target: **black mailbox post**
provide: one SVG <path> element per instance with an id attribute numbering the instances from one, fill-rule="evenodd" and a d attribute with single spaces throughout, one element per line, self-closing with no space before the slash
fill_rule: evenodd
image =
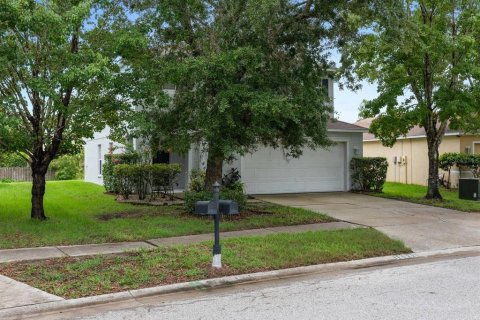
<path id="1" fill-rule="evenodd" d="M 215 230 L 215 243 L 213 247 L 213 256 L 212 267 L 217 268 L 221 268 L 221 256 L 220 233 L 220 218 L 222 214 L 230 215 L 239 213 L 238 208 L 238 203 L 232 200 L 219 200 L 220 185 L 217 181 L 213 186 L 213 201 L 200 201 L 196 202 L 195 207 L 195 213 L 201 215 L 209 215 L 213 216 L 214 220 Z"/>

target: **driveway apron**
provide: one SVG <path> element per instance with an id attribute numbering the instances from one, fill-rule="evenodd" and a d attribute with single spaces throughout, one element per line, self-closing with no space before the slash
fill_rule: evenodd
<path id="1" fill-rule="evenodd" d="M 393 238 L 401 240 L 414 251 L 425 251 L 480 245 L 480 213 L 467 213 L 454 210 L 423 205 L 407 202 L 351 193 L 339 192 L 337 193 L 315 193 L 268 195 L 259 195 L 255 197 L 261 200 L 288 206 L 303 208 L 327 214 L 337 219 L 368 226 L 373 227 Z"/>

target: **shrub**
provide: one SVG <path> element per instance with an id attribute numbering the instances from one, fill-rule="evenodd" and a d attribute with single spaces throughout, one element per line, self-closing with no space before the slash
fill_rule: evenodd
<path id="1" fill-rule="evenodd" d="M 440 156 L 439 159 L 439 166 L 440 168 L 448 173 L 448 178 L 446 182 L 446 187 L 449 188 L 451 187 L 451 171 L 452 167 L 456 165 L 458 163 L 462 162 L 461 157 L 462 156 L 460 153 L 450 152 L 449 153 L 445 153 Z"/>
<path id="2" fill-rule="evenodd" d="M 113 170 L 116 165 L 125 164 L 135 164 L 140 160 L 140 156 L 137 152 L 130 151 L 120 154 L 109 154 L 105 155 L 105 162 L 102 168 L 102 171 L 104 186 L 107 192 L 113 192 L 118 194 L 120 192 L 119 187 L 119 183 L 115 179 L 113 174 Z"/>
<path id="3" fill-rule="evenodd" d="M 129 177 L 134 190 L 138 196 L 139 200 L 144 200 L 149 191 L 150 184 L 151 180 L 150 177 L 151 171 L 148 165 L 138 165 L 125 165 L 130 167 L 131 172 L 129 173 Z"/>
<path id="4" fill-rule="evenodd" d="M 177 184 L 178 175 L 181 173 L 181 166 L 178 164 L 154 164 L 149 166 L 150 174 L 149 173 L 150 181 L 150 185 L 153 191 L 158 191 L 164 195 L 168 195 L 172 200 L 174 192 L 174 188 Z"/>
<path id="5" fill-rule="evenodd" d="M 29 164 L 28 163 L 22 156 L 16 153 L 8 152 L 3 152 L 3 154 L 0 150 L 0 167 L 25 167 Z"/>
<path id="6" fill-rule="evenodd" d="M 225 188 L 231 189 L 235 187 L 232 187 L 239 182 L 241 178 L 241 176 L 239 173 L 238 169 L 234 168 L 231 168 L 229 172 L 223 176 L 222 181 L 222 186 Z"/>
<path id="7" fill-rule="evenodd" d="M 0 178 L 0 183 L 11 183 L 15 182 L 15 180 L 10 178 L 2 178 L 1 180 Z"/>
<path id="8" fill-rule="evenodd" d="M 66 155 L 62 156 L 54 160 L 49 167 L 55 171 L 55 180 L 72 180 L 81 178 L 83 174 L 83 154 L 78 154 L 76 155 Z"/>
<path id="9" fill-rule="evenodd" d="M 198 201 L 209 201 L 213 199 L 213 193 L 205 191 L 198 192 L 194 192 L 190 191 L 185 193 L 184 198 L 185 196 L 185 207 L 186 211 L 190 213 L 194 213 L 195 207 L 195 203 Z M 245 210 L 247 205 L 247 195 L 243 191 L 233 190 L 221 190 L 220 195 L 220 200 L 233 200 L 237 202 L 239 207 L 239 211 Z"/>
<path id="10" fill-rule="evenodd" d="M 148 194 L 154 195 L 155 191 L 170 195 L 170 197 L 173 197 L 173 191 L 178 175 L 181 171 L 181 168 L 179 164 L 119 164 L 112 167 L 113 168 L 112 180 L 117 193 L 122 195 L 126 199 L 135 192 L 138 196 L 140 200 L 144 200 Z"/>
<path id="11" fill-rule="evenodd" d="M 241 177 L 237 168 L 231 168 L 231 169 L 227 174 L 226 173 L 222 179 L 222 185 L 224 189 L 233 190 L 241 192 L 245 191 L 244 190 L 244 186 L 243 182 L 240 181 Z"/>
<path id="12" fill-rule="evenodd" d="M 200 192 L 205 191 L 205 181 L 206 173 L 204 170 L 198 169 L 192 169 L 190 172 L 190 179 L 189 190 L 195 192 Z"/>
<path id="13" fill-rule="evenodd" d="M 352 180 L 354 189 L 361 191 L 370 191 L 381 192 L 385 183 L 388 166 L 387 158 L 382 157 L 353 157 L 350 163 L 350 167 L 352 175 Z"/>
<path id="14" fill-rule="evenodd" d="M 443 170 L 448 172 L 448 181 L 447 186 L 450 186 L 450 172 L 452 167 L 456 165 L 461 169 L 462 168 L 470 170 L 475 178 L 480 178 L 480 155 L 475 154 L 457 153 L 443 153 L 439 158 L 439 167 Z"/>
<path id="15" fill-rule="evenodd" d="M 472 154 L 461 154 L 461 155 L 457 164 L 459 166 L 464 166 L 468 168 L 471 172 L 473 174 L 474 178 L 479 178 L 480 176 L 480 155 Z"/>
<path id="16" fill-rule="evenodd" d="M 120 164 L 113 167 L 113 175 L 115 182 L 115 187 L 117 190 L 118 194 L 121 194 L 127 200 L 133 192 L 134 177 L 133 175 L 135 170 L 132 165 L 124 164 Z"/>

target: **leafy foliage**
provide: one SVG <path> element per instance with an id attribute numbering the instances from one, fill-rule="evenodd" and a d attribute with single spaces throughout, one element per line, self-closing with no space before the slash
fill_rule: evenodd
<path id="1" fill-rule="evenodd" d="M 53 160 L 50 166 L 55 172 L 55 180 L 68 180 L 81 179 L 83 176 L 83 153 L 75 155 L 64 155 L 57 159 Z"/>
<path id="2" fill-rule="evenodd" d="M 475 178 L 479 178 L 480 176 L 480 155 L 474 154 L 469 154 L 459 153 L 457 156 L 456 165 L 460 167 L 465 167 L 469 169 L 467 170 L 470 170 L 472 174 Z"/>
<path id="3" fill-rule="evenodd" d="M 120 193 L 119 186 L 116 180 L 113 175 L 113 172 L 115 165 L 124 164 L 135 164 L 140 160 L 140 155 L 136 152 L 129 151 L 124 153 L 118 154 L 105 154 L 105 162 L 102 169 L 103 180 L 104 186 L 107 192 Z"/>
<path id="4" fill-rule="evenodd" d="M 462 154 L 454 152 L 449 152 L 441 155 L 440 154 L 439 161 L 439 166 L 442 170 L 446 171 L 450 171 L 452 167 L 456 165 L 459 161 L 460 158 Z"/>
<path id="5" fill-rule="evenodd" d="M 128 83 L 124 78 L 125 71 L 115 52 L 104 50 L 98 46 L 103 42 L 96 29 L 108 20 L 101 17 L 103 11 L 100 5 L 102 1 L 55 0 L 31 1 L 3 0 L 0 4 L 0 144 L 6 151 L 23 152 L 29 157 L 34 178 L 32 192 L 32 218 L 45 219 L 42 200 L 45 192 L 45 174 L 52 160 L 60 155 L 78 152 L 83 144 L 85 138 L 92 137 L 93 133 L 99 131 L 107 125 L 115 126 L 121 122 L 123 115 L 130 112 L 129 89 L 125 87 Z"/>
<path id="6" fill-rule="evenodd" d="M 226 174 L 224 176 L 222 179 L 222 186 L 225 188 L 232 190 L 243 190 L 243 183 L 239 180 L 241 180 L 241 176 L 239 173 L 238 169 L 234 168 L 230 168 L 232 169 Z"/>
<path id="7" fill-rule="evenodd" d="M 0 152 L 0 167 L 24 167 L 28 165 L 28 163 L 25 159 L 26 155 L 23 156 L 17 153 L 10 152 L 6 152 L 4 153 Z"/>
<path id="8" fill-rule="evenodd" d="M 450 171 L 453 166 L 456 166 L 460 168 L 464 167 L 471 171 L 472 175 L 476 178 L 480 178 L 480 155 L 475 154 L 471 154 L 459 153 L 452 152 L 450 153 L 446 153 L 442 154 L 439 158 L 439 163 L 441 168 L 449 173 L 450 177 Z"/>
<path id="9" fill-rule="evenodd" d="M 206 186 L 221 178 L 221 162 L 236 154 L 243 154 L 255 150 L 260 144 L 283 148 L 286 154 L 295 157 L 300 156 L 304 147 L 316 148 L 330 145 L 326 130 L 327 121 L 332 117 L 332 109 L 325 91 L 321 85 L 322 79 L 333 76 L 329 52 L 337 35 L 348 28 L 341 27 L 348 14 L 346 1 L 327 1 L 317 0 L 301 2 L 289 0 L 247 1 L 227 0 L 215 1 L 197 0 L 181 2 L 167 1 L 138 0 L 128 2 L 138 18 L 132 23 L 125 23 L 127 29 L 136 34 L 147 33 L 143 39 L 144 49 L 137 45 L 135 54 L 130 50 L 124 53 L 125 61 L 132 66 L 133 74 L 138 77 L 138 95 L 136 102 L 142 109 L 136 116 L 137 134 L 157 142 L 161 139 L 162 147 L 184 154 L 195 142 L 208 152 Z M 158 88 L 174 85 L 176 90 L 160 96 Z"/>
<path id="10" fill-rule="evenodd" d="M 200 169 L 192 169 L 190 173 L 190 182 L 189 187 L 190 191 L 196 192 L 200 192 L 205 191 L 205 171 Z"/>
<path id="11" fill-rule="evenodd" d="M 120 194 L 126 199 L 135 192 L 138 196 L 139 200 L 145 200 L 147 195 L 150 194 L 152 200 L 154 196 L 153 191 L 163 191 L 163 193 L 172 196 L 177 177 L 181 170 L 180 164 L 118 164 L 113 169 L 113 178 Z"/>
<path id="12" fill-rule="evenodd" d="M 448 177 L 447 181 L 443 182 L 446 188 L 450 188 L 451 186 L 451 171 L 452 167 L 456 165 L 459 161 L 460 156 L 462 155 L 460 153 L 448 152 L 450 153 L 445 153 L 439 156 L 439 168 L 447 172 L 448 173 Z M 444 177 L 443 180 L 444 181 Z"/>
<path id="13" fill-rule="evenodd" d="M 426 0 L 388 0 L 370 2 L 368 13 L 360 20 L 363 25 L 357 37 L 345 42 L 342 48 L 343 70 L 348 79 L 356 78 L 378 83 L 378 96 L 374 99 L 365 102 L 361 110 L 361 117 L 374 117 L 370 130 L 387 146 L 393 145 L 398 137 L 404 135 L 412 128 L 417 125 L 425 129 L 428 145 L 429 171 L 428 198 L 441 198 L 438 186 L 438 149 L 447 127 L 474 131 L 479 129 L 480 108 L 478 102 L 480 95 L 480 72 L 479 68 L 480 32 L 480 3 L 476 0 L 430 1 Z"/>
<path id="14" fill-rule="evenodd" d="M 353 157 L 350 163 L 351 175 L 354 188 L 361 191 L 368 191 L 381 192 L 385 183 L 388 166 L 387 159 L 382 157 Z"/>

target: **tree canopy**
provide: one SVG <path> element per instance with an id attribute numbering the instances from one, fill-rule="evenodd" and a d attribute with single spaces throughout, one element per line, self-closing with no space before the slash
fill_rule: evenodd
<path id="1" fill-rule="evenodd" d="M 106 125 L 118 122 L 120 113 L 130 108 L 127 100 L 119 94 L 123 91 L 122 71 L 121 66 L 114 52 L 104 52 L 98 45 L 98 40 L 92 38 L 93 31 L 104 19 L 95 17 L 95 12 L 99 9 L 95 1 L 64 0 L 0 0 L 0 144 L 3 149 L 27 155 L 33 174 L 32 203 L 32 217 L 44 220 L 43 199 L 45 188 L 45 174 L 51 161 L 61 154 L 78 150 L 82 146 L 84 138 L 92 136 L 94 132 L 99 131 Z"/>
<path id="2" fill-rule="evenodd" d="M 364 22 L 357 37 L 342 46 L 344 74 L 349 78 L 367 79 L 378 84 L 378 98 L 365 102 L 361 110 L 362 117 L 374 117 L 370 130 L 388 146 L 393 145 L 398 137 L 404 135 L 413 127 L 417 125 L 425 129 L 428 143 L 429 171 L 428 198 L 441 198 L 438 188 L 438 149 L 447 128 L 466 130 L 478 130 L 480 126 L 480 89 L 479 85 L 480 75 L 480 3 L 475 0 L 462 0 L 446 1 L 424 0 L 415 1 L 407 0 L 393 1 L 371 1 L 370 6 L 371 11 Z"/>
<path id="3" fill-rule="evenodd" d="M 143 31 L 147 40 L 143 53 L 130 56 L 133 68 L 139 70 L 137 83 L 142 87 L 143 96 L 156 96 L 156 101 L 137 99 L 143 107 L 140 129 L 142 135 L 161 139 L 161 148 L 185 153 L 193 143 L 201 143 L 208 152 L 207 184 L 220 179 L 222 162 L 236 154 L 243 154 L 254 150 L 259 144 L 283 148 L 288 156 L 300 156 L 304 147 L 317 148 L 331 145 L 326 129 L 327 122 L 332 116 L 333 111 L 326 91 L 321 81 L 329 76 L 329 69 L 333 67 L 329 54 L 334 42 L 342 31 L 348 31 L 344 23 L 347 10 L 347 2 L 267 0 L 261 1 L 207 0 L 189 0 L 185 1 L 127 1 L 137 17 L 131 28 Z M 159 94 L 160 89 L 168 85 L 175 85 L 175 93 L 170 99 Z"/>

